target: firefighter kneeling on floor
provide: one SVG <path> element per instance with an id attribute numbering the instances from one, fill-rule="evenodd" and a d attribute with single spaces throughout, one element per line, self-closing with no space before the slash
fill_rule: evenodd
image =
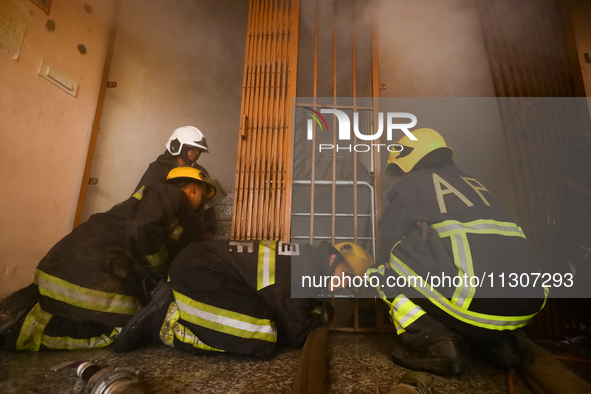
<path id="1" fill-rule="evenodd" d="M 174 259 L 169 272 L 169 281 L 160 283 L 156 289 L 152 301 L 128 323 L 115 343 L 115 352 L 127 352 L 146 345 L 161 343 L 189 353 L 200 354 L 219 354 L 225 352 L 244 356 L 269 357 L 278 345 L 301 347 L 312 330 L 332 320 L 332 311 L 329 304 L 323 309 L 315 298 L 292 298 L 292 287 L 301 284 L 302 274 L 319 276 L 364 273 L 373 263 L 368 254 L 364 260 L 338 250 L 350 250 L 353 244 L 345 243 L 333 246 L 327 242 L 323 242 L 317 247 L 307 244 L 294 244 L 275 241 L 208 241 L 189 245 Z"/>
<path id="2" fill-rule="evenodd" d="M 215 195 L 216 191 L 203 171 L 193 168 L 184 167 L 171 170 L 166 182 L 150 186 L 137 192 L 127 200 L 102 213 L 95 214 L 56 244 L 40 262 L 35 273 L 34 284 L 11 295 L 0 304 L 0 339 L 5 349 L 28 350 L 37 351 L 41 349 L 85 349 L 106 347 L 114 341 L 121 329 L 149 300 L 149 294 L 160 278 L 165 278 L 171 261 L 185 243 L 184 229 L 192 223 L 195 212 L 200 205 Z"/>
<path id="3" fill-rule="evenodd" d="M 455 281 L 436 288 L 415 278 L 440 277 L 459 277 L 471 279 L 514 273 L 518 275 L 539 272 L 539 267 L 522 230 L 487 189 L 477 180 L 459 170 L 454 164 L 455 154 L 439 133 L 431 129 L 419 129 L 412 132 L 417 140 L 405 136 L 398 142 L 403 148 L 401 152 L 391 152 L 386 172 L 389 177 L 403 177 L 388 193 L 389 205 L 380 219 L 381 245 L 380 255 L 377 264 L 366 273 L 381 279 L 376 290 L 387 306 L 401 343 L 391 354 L 395 362 L 410 369 L 453 375 L 465 372 L 470 360 L 470 352 L 502 367 L 513 368 L 520 365 L 520 355 L 513 337 L 514 330 L 521 328 L 542 309 L 548 293 L 545 287 L 514 288 L 485 280 L 476 287 L 475 280 Z M 406 281 L 407 285 L 402 290 L 391 285 Z"/>

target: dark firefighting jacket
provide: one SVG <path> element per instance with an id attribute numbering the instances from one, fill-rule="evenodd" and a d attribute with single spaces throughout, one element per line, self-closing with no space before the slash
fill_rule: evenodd
<path id="1" fill-rule="evenodd" d="M 140 309 L 139 286 L 146 277 L 166 278 L 167 268 L 185 240 L 184 229 L 191 224 L 194 212 L 185 193 L 178 187 L 163 183 L 141 189 L 127 200 L 115 206 L 106 212 L 94 214 L 84 223 L 77 227 L 54 246 L 41 261 L 36 269 L 35 280 L 42 298 L 41 306 L 46 312 L 74 320 L 89 320 L 111 326 L 122 326 Z"/>
<path id="2" fill-rule="evenodd" d="M 157 184 L 165 181 L 170 171 L 178 166 L 177 159 L 178 156 L 174 156 L 167 150 L 154 161 L 150 164 L 134 190 L 137 191 L 142 187 Z M 194 227 L 189 230 L 193 233 L 189 236 L 192 240 L 198 239 L 200 232 L 208 232 L 213 234 L 215 230 L 215 221 L 216 219 L 214 207 L 207 209 L 199 209 L 196 218 L 196 222 Z M 208 171 L 202 166 L 195 162 L 192 166 L 209 176 Z"/>
<path id="3" fill-rule="evenodd" d="M 175 316 L 168 316 L 169 333 L 164 333 L 166 343 L 189 352 L 210 351 L 226 352 L 257 357 L 266 357 L 272 354 L 278 343 L 294 347 L 302 346 L 310 331 L 322 324 L 322 317 L 316 308 L 318 302 L 314 299 L 291 297 L 292 258 L 299 257 L 297 264 L 310 265 L 303 271 L 319 273 L 324 265 L 328 266 L 328 254 L 310 245 L 301 245 L 272 241 L 210 241 L 190 244 L 177 257 L 170 268 L 169 275 L 178 309 Z"/>
<path id="4" fill-rule="evenodd" d="M 539 266 L 522 230 L 511 218 L 492 194 L 477 180 L 462 172 L 454 164 L 440 164 L 408 173 L 388 193 L 389 204 L 379 222 L 382 244 L 378 261 L 370 270 L 371 274 L 380 278 L 382 285 L 376 290 L 391 308 L 391 314 L 400 322 L 410 322 L 418 318 L 412 313 L 425 313 L 414 307 L 402 293 L 409 297 L 426 298 L 448 316 L 477 327 L 493 330 L 510 330 L 524 326 L 543 306 L 548 291 L 538 281 L 537 286 L 509 286 L 510 275 L 539 273 Z M 423 281 L 397 282 L 403 289 L 385 283 L 389 276 L 402 277 L 407 279 L 420 277 Z M 442 280 L 446 277 L 462 277 L 462 281 Z M 394 302 L 388 302 L 386 298 L 395 298 Z"/>

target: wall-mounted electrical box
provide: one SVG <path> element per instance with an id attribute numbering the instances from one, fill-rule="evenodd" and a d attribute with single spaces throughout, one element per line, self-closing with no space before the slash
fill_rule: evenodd
<path id="1" fill-rule="evenodd" d="M 46 60 L 42 60 L 39 71 L 39 75 L 56 86 L 63 90 L 67 93 L 75 97 L 77 93 L 78 88 L 78 84 L 74 80 L 63 73 L 53 66 L 49 64 Z"/>

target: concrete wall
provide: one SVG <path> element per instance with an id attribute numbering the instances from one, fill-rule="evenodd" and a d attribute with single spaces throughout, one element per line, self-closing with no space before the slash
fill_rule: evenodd
<path id="1" fill-rule="evenodd" d="M 233 190 L 234 184 L 248 10 L 248 0 L 194 1 L 165 2 L 138 0 L 126 0 L 123 5 L 113 61 L 109 79 L 118 83 L 117 89 L 108 88 L 91 176 L 98 179 L 98 184 L 89 186 L 85 207 L 84 220 L 93 213 L 103 211 L 129 197 L 149 163 L 165 150 L 165 144 L 174 128 L 187 125 L 196 126 L 205 134 L 211 153 L 203 155 L 199 160 L 226 190 Z"/>
<path id="2" fill-rule="evenodd" d="M 30 13 L 20 57 L 18 61 L 0 52 L 0 137 L 0 183 L 2 190 L 0 194 L 0 248 L 0 298 L 32 282 L 35 267 L 51 246 L 71 230 L 96 106 L 106 51 L 113 0 L 66 0 L 54 1 L 49 16 L 29 1 L 21 0 L 22 4 Z M 80 84 L 77 97 L 72 97 L 38 75 L 39 64 L 44 58 Z M 48 19 L 52 19 L 57 27 L 53 32 L 45 28 Z M 79 44 L 84 44 L 88 52 L 83 55 L 76 49 Z M 84 4 L 92 5 L 92 14 L 85 11 Z"/>
<path id="3" fill-rule="evenodd" d="M 391 1 L 381 0 L 378 4 L 379 64 L 380 82 L 387 87 L 380 92 L 380 97 L 494 97 L 495 94 L 475 3 L 469 0 L 448 0 L 442 1 L 420 0 L 399 0 Z M 420 117 L 416 127 L 430 127 L 440 132 L 456 153 L 456 162 L 460 168 L 476 178 L 498 197 L 513 216 L 518 216 L 504 138 L 497 110 L 492 101 L 480 101 L 479 119 L 474 119 L 474 114 L 467 113 L 454 119 L 438 119 L 430 121 Z M 458 101 L 453 100 L 449 105 L 450 111 L 457 107 Z M 384 154 L 383 169 L 387 158 Z M 433 104 L 443 108 L 444 104 Z"/>

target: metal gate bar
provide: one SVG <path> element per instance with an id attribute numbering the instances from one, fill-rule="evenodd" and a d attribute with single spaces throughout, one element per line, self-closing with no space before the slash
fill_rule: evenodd
<path id="1" fill-rule="evenodd" d="M 335 212 L 336 208 L 336 195 L 332 194 L 332 207 L 333 213 L 292 213 L 292 216 L 310 216 L 310 220 L 313 224 L 313 216 L 330 216 L 335 221 L 336 217 L 353 217 L 356 221 L 356 216 L 371 217 L 371 237 L 358 237 L 357 228 L 354 228 L 354 235 L 351 237 L 337 237 L 335 233 L 335 227 L 333 223 L 331 236 L 321 236 L 315 235 L 311 236 L 293 235 L 290 237 L 293 239 L 310 239 L 310 243 L 313 243 L 314 239 L 331 240 L 333 244 L 336 239 L 343 240 L 355 240 L 359 239 L 372 241 L 372 256 L 375 260 L 376 252 L 376 222 L 375 217 L 376 213 L 375 208 L 375 189 L 373 185 L 365 181 L 358 181 L 336 180 L 316 180 L 313 185 L 326 186 L 347 186 L 356 188 L 357 184 L 358 185 L 368 188 L 370 192 L 371 210 L 371 214 L 365 214 L 357 215 L 357 213 L 350 214 L 342 213 L 338 214 Z M 308 185 L 312 186 L 311 180 L 294 180 L 292 185 Z M 356 205 L 357 201 L 355 198 L 354 202 Z"/>
<path id="2" fill-rule="evenodd" d="M 318 240 L 330 240 L 333 244 L 338 240 L 349 240 L 355 242 L 362 240 L 371 242 L 372 254 L 375 260 L 378 245 L 376 223 L 376 216 L 381 213 L 381 173 L 380 156 L 373 146 L 368 153 L 363 153 L 358 157 L 357 152 L 353 152 L 353 180 L 337 180 L 337 153 L 336 149 L 330 154 L 332 161 L 332 172 L 329 180 L 317 180 L 316 171 L 316 160 L 318 155 L 313 147 L 311 154 L 311 173 L 310 180 L 294 180 L 292 185 L 310 185 L 310 213 L 300 212 L 291 213 L 293 217 L 310 216 L 309 235 L 292 234 L 291 239 L 298 240 L 307 240 L 311 243 Z M 359 112 L 360 125 L 366 130 L 371 130 L 373 126 L 378 124 L 378 104 L 376 99 L 371 105 L 358 105 L 357 57 L 358 21 L 359 15 L 365 14 L 359 8 L 370 6 L 369 29 L 364 31 L 371 40 L 371 52 L 370 67 L 371 79 L 370 96 L 379 97 L 379 84 L 377 46 L 377 33 L 374 14 L 373 1 L 360 3 L 356 0 L 349 0 L 348 2 L 324 0 L 322 4 L 331 8 L 332 18 L 324 18 L 332 21 L 332 105 L 326 103 L 318 104 L 318 85 L 319 41 L 320 0 L 316 0 L 312 5 L 315 17 L 313 43 L 313 96 L 309 102 L 304 104 L 296 104 L 295 108 L 302 106 L 310 107 L 315 111 L 321 108 L 329 108 L 343 110 L 351 110 L 355 113 Z M 353 97 L 352 105 L 339 105 L 337 85 L 337 44 L 350 47 L 352 92 L 346 94 Z M 336 213 L 336 189 L 344 186 L 353 187 L 353 213 Z M 331 186 L 331 212 L 315 212 L 316 186 Z M 369 188 L 370 192 L 371 214 L 358 214 L 358 185 Z M 336 236 L 336 217 L 353 217 L 353 236 Z M 315 235 L 314 230 L 316 217 L 331 217 L 331 234 Z M 371 236 L 359 236 L 358 217 L 371 217 Z M 370 182 L 358 182 L 358 159 L 362 163 L 377 186 L 378 190 Z M 356 299 L 354 312 L 355 324 L 354 331 L 375 331 L 375 329 L 360 329 L 359 324 L 357 303 Z M 340 22 L 337 30 L 337 21 L 340 13 L 350 13 L 350 24 Z M 348 25 L 344 34 L 350 34 L 351 44 L 342 41 L 343 37 L 338 34 L 345 24 Z M 316 146 L 318 140 L 316 134 L 316 123 L 312 123 L 312 147 Z M 332 135 L 332 145 L 337 146 L 337 136 L 333 130 Z M 377 327 L 383 326 L 383 317 L 377 316 Z M 357 136 L 353 134 L 352 144 L 357 145 Z M 333 114 L 333 123 L 336 129 L 337 117 Z M 362 95 L 368 95 L 367 91 Z M 331 168 L 328 164 L 327 170 Z"/>

